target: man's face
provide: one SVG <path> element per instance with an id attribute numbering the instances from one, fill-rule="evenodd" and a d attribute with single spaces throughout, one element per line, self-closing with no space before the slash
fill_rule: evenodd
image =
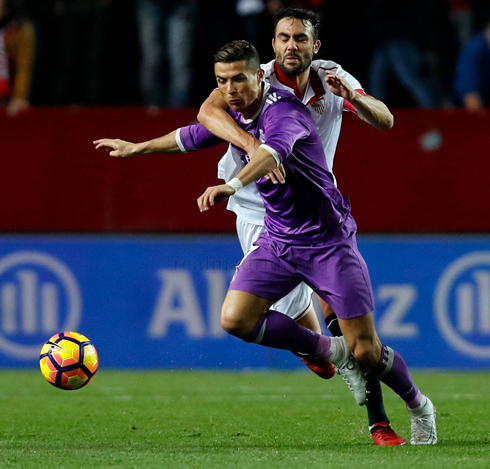
<path id="1" fill-rule="evenodd" d="M 240 61 L 231 63 L 215 63 L 215 73 L 218 87 L 226 103 L 234 110 L 238 112 L 244 112 L 258 99 L 260 92 L 260 85 L 262 81 L 263 72 L 260 70 L 256 73 L 249 69 L 245 61 Z"/>
<path id="2" fill-rule="evenodd" d="M 283 18 L 278 23 L 276 27 L 275 34 L 272 44 L 275 51 L 276 61 L 282 72 L 288 76 L 293 77 L 299 75 L 309 67 L 313 59 L 313 55 L 317 53 L 320 47 L 320 41 L 314 41 L 313 36 L 313 29 L 308 22 L 304 25 L 302 20 L 294 18 Z"/>

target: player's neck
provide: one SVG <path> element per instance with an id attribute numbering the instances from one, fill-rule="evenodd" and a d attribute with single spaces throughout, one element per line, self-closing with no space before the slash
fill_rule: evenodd
<path id="1" fill-rule="evenodd" d="M 308 67 L 304 72 L 297 76 L 296 77 L 296 81 L 297 85 L 296 90 L 296 96 L 301 100 L 303 100 L 306 90 L 309 78 L 310 71 L 310 67 Z"/>
<path id="2" fill-rule="evenodd" d="M 242 114 L 243 118 L 248 120 L 254 116 L 260 108 L 262 104 L 264 89 L 263 83 L 261 83 L 258 94 L 256 98 L 249 107 L 247 107 L 243 112 L 239 112 Z"/>

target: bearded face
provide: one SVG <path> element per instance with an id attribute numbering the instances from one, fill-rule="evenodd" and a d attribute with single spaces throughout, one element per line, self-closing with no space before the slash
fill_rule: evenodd
<path id="1" fill-rule="evenodd" d="M 312 26 L 307 22 L 294 18 L 284 18 L 277 23 L 275 37 L 272 41 L 276 56 L 276 62 L 283 73 L 287 76 L 293 77 L 301 74 L 309 67 L 313 59 L 313 55 L 317 52 L 320 46 L 319 41 L 314 41 Z"/>

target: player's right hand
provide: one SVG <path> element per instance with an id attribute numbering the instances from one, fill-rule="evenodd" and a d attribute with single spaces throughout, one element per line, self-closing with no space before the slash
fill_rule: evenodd
<path id="1" fill-rule="evenodd" d="M 230 185 L 226 184 L 222 184 L 216 186 L 208 187 L 204 193 L 197 199 L 197 202 L 200 212 L 208 211 L 207 210 L 216 203 L 222 202 L 226 200 L 236 192 Z"/>
<path id="2" fill-rule="evenodd" d="M 102 148 L 109 152 L 109 155 L 113 157 L 126 158 L 130 157 L 135 156 L 134 148 L 136 144 L 118 139 L 103 138 L 93 141 L 96 150 Z"/>

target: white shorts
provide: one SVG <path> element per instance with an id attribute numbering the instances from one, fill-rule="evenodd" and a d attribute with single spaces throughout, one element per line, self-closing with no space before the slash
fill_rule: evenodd
<path id="1" fill-rule="evenodd" d="M 312 295 L 313 291 L 309 286 L 304 283 L 300 283 L 297 287 L 279 301 L 272 305 L 270 309 L 283 313 L 295 320 L 300 319 L 306 315 L 312 307 Z M 255 225 L 237 217 L 236 223 L 237 233 L 242 250 L 246 254 L 253 245 L 261 233 L 265 231 L 265 227 L 261 225 Z"/>

